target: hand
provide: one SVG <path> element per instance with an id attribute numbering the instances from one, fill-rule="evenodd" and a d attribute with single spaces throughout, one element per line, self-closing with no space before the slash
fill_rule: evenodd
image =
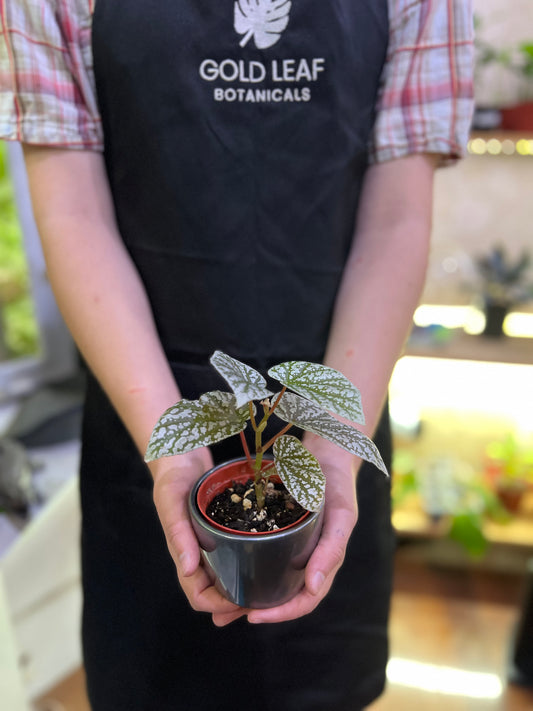
<path id="1" fill-rule="evenodd" d="M 214 587 L 202 563 L 199 545 L 191 525 L 188 510 L 188 499 L 191 488 L 202 474 L 213 466 L 209 450 L 204 448 L 185 455 L 163 458 L 151 463 L 150 467 L 154 480 L 154 501 L 165 535 L 168 547 L 176 567 L 180 584 L 190 604 L 194 610 L 212 613 L 214 623 L 218 626 L 223 626 L 246 614 L 246 610 L 226 600 Z"/>
<path id="2" fill-rule="evenodd" d="M 356 467 L 359 460 L 337 448 L 312 437 L 306 437 L 305 444 L 319 460 L 326 477 L 326 487 L 324 521 L 321 537 L 307 564 L 305 574 L 305 586 L 294 598 L 280 606 L 263 610 L 253 610 L 248 613 L 248 620 L 252 623 L 267 623 L 289 621 L 305 615 L 315 609 L 329 591 L 336 573 L 343 563 L 347 544 L 357 520 L 358 513 L 355 487 Z"/>

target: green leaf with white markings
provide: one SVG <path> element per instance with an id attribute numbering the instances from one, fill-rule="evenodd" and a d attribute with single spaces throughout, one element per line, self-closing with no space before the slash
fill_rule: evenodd
<path id="1" fill-rule="evenodd" d="M 234 394 L 218 391 L 211 391 L 201 396 L 198 400 L 192 401 L 184 399 L 167 409 L 159 419 L 152 433 L 145 456 L 145 461 L 149 462 L 159 458 L 188 452 L 197 448 L 215 443 L 238 433 L 244 429 L 250 414 L 248 406 L 237 408 Z"/>
<path id="2" fill-rule="evenodd" d="M 324 498 L 325 488 L 325 477 L 316 458 L 310 453 L 296 437 L 288 435 L 284 435 L 275 442 L 273 449 L 277 472 L 288 491 L 300 505 L 310 511 L 318 511 Z"/>
<path id="3" fill-rule="evenodd" d="M 280 419 L 325 438 L 342 448 L 359 457 L 373 464 L 379 469 L 388 475 L 387 469 L 376 446 L 373 441 L 353 427 L 339 421 L 334 417 L 310 401 L 293 393 L 285 392 L 275 412 Z"/>
<path id="4" fill-rule="evenodd" d="M 272 392 L 266 388 L 267 382 L 258 371 L 220 351 L 216 351 L 211 357 L 210 362 L 224 379 L 227 381 L 235 394 L 238 408 L 252 400 L 262 400 L 271 396 Z"/>
<path id="5" fill-rule="evenodd" d="M 332 368 L 320 364 L 301 361 L 289 361 L 273 367 L 268 371 L 268 375 L 275 378 L 284 385 L 327 410 L 360 424 L 365 424 L 360 392 L 343 374 Z"/>

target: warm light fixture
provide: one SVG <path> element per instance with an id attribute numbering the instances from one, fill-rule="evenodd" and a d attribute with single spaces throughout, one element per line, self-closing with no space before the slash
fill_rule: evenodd
<path id="1" fill-rule="evenodd" d="M 427 692 L 481 699 L 497 699 L 502 695 L 503 687 L 501 680 L 496 674 L 468 671 L 451 667 L 431 664 L 399 658 L 391 658 L 387 666 L 387 678 L 390 683 L 419 689 Z"/>
<path id="2" fill-rule="evenodd" d="M 437 324 L 449 329 L 461 328 L 470 335 L 477 335 L 483 332 L 485 324 L 485 317 L 480 310 L 472 306 L 461 306 L 431 305 L 425 304 L 418 307 L 414 315 L 415 326 L 426 327 Z M 510 337 L 533 338 L 533 313 L 526 313 L 512 312 L 506 317 L 503 328 L 506 335 Z"/>
<path id="3" fill-rule="evenodd" d="M 509 139 L 500 140 L 496 138 L 485 139 L 480 137 L 477 137 L 470 140 L 467 147 L 470 154 L 477 155 L 483 155 L 488 153 L 490 155 L 498 155 L 502 153 L 506 155 L 512 155 L 516 153 L 522 156 L 529 156 L 533 155 L 533 140 L 524 138 L 513 141 Z"/>
<path id="4" fill-rule="evenodd" d="M 504 333 L 508 336 L 512 337 L 533 338 L 533 314 L 511 312 L 505 319 L 503 326 Z"/>
<path id="5" fill-rule="evenodd" d="M 460 328 L 464 329 L 466 333 L 473 335 L 480 334 L 483 330 L 485 323 L 485 319 L 481 311 L 472 306 L 421 305 L 417 309 L 414 315 L 414 322 L 416 326 L 423 327 L 427 327 L 431 325 L 437 324 L 449 329 Z"/>
<path id="6" fill-rule="evenodd" d="M 531 407 L 533 400 L 533 365 L 475 361 L 434 357 L 430 358 L 404 356 L 396 364 L 390 386 L 391 403 L 395 402 L 401 419 L 405 401 L 409 404 L 410 412 L 418 411 L 422 418 L 427 410 L 454 411 L 458 413 L 481 413 L 485 416 L 493 416 L 506 421 L 518 431 L 533 433 L 533 411 Z"/>

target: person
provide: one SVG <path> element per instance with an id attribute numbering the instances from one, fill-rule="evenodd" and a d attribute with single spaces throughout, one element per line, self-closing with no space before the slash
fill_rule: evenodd
<path id="1" fill-rule="evenodd" d="M 472 107 L 472 20 L 470 3 L 458 0 L 379 0 L 375 2 L 259 0 L 118 3 L 105 0 L 1 0 L 3 37 L 1 136 L 23 143 L 33 205 L 51 282 L 66 321 L 90 369 L 84 415 L 81 471 L 84 658 L 90 699 L 94 711 L 223 710 L 246 704 L 262 710 L 351 711 L 366 707 L 384 688 L 393 541 L 390 519 L 390 487 L 386 478 L 326 441 L 305 438 L 327 476 L 325 525 L 319 542 L 307 565 L 305 588 L 287 604 L 267 610 L 244 610 L 226 602 L 210 583 L 186 514 L 186 498 L 194 480 L 213 462 L 233 452 L 229 444 L 156 461 L 147 469 L 142 457 L 156 419 L 171 403 L 220 386 L 206 360 L 218 348 L 264 372 L 273 363 L 295 358 L 323 362 L 341 371 L 361 389 L 367 422 L 364 432 L 374 437 L 390 465 L 390 438 L 384 406 L 389 377 L 404 343 L 423 285 L 428 253 L 434 167 L 464 154 Z"/>

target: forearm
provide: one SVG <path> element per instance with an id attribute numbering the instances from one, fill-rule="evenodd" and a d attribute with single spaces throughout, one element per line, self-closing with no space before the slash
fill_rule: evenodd
<path id="1" fill-rule="evenodd" d="M 141 453 L 145 451 L 152 429 L 161 413 L 180 397 L 158 336 L 148 299 L 138 274 L 119 236 L 102 159 L 98 154 L 26 147 L 25 152 L 35 217 L 41 237 L 49 276 L 59 305 L 79 348 L 110 398 Z M 162 458 L 149 464 L 154 480 L 153 497 L 170 552 L 175 563 L 179 581 L 192 607 L 221 617 L 220 625 L 242 616 L 246 611 L 228 602 L 213 586 L 205 570 L 200 564 L 200 549 L 190 523 L 187 504 L 190 490 L 200 475 L 213 465 L 208 448 L 201 448 L 183 455 Z"/>
<path id="2" fill-rule="evenodd" d="M 146 295 L 138 275 L 119 237 L 106 188 L 105 176 L 98 156 L 62 155 L 31 149 L 25 152 L 36 220 L 41 237 L 49 277 L 59 306 L 67 324 L 83 356 L 110 398 L 141 452 L 145 449 L 153 426 L 163 410 L 178 399 L 178 391 L 159 341 Z"/>
<path id="3" fill-rule="evenodd" d="M 433 161 L 423 155 L 373 167 L 368 171 L 362 196 L 353 247 L 344 274 L 337 300 L 325 358 L 327 364 L 340 370 L 360 389 L 367 423 L 363 429 L 367 435 L 372 435 L 380 415 L 392 370 L 410 329 L 412 316 L 423 286 L 427 259 L 431 219 Z M 293 619 L 312 610 L 327 593 L 337 571 L 343 562 L 347 544 L 358 516 L 354 479 L 360 460 L 325 439 L 306 433 L 305 442 L 319 461 L 326 476 L 326 492 L 324 522 L 320 540 L 307 565 L 305 589 L 281 608 L 251 613 L 249 619 L 255 622 L 275 622 Z"/>
<path id="4" fill-rule="evenodd" d="M 364 431 L 372 437 L 382 409 L 393 368 L 403 348 L 411 327 L 413 313 L 418 303 L 424 285 L 431 227 L 433 161 L 425 155 L 413 157 L 370 168 L 364 186 L 354 242 L 338 296 L 325 359 L 326 363 L 344 373 L 361 391 L 366 421 Z"/>
<path id="5" fill-rule="evenodd" d="M 68 254 L 50 244 L 46 248 L 49 274 L 61 310 L 68 326 L 82 354 L 109 397 L 135 441 L 139 451 L 144 452 L 153 426 L 161 413 L 178 399 L 178 391 L 160 345 L 148 303 L 136 272 L 126 256 L 114 239 L 106 239 L 105 227 L 77 222 L 71 225 L 67 219 L 42 224 L 43 235 L 54 235 L 59 242 L 65 234 L 76 234 L 77 247 Z M 114 246 L 102 249 L 104 241 Z"/>

